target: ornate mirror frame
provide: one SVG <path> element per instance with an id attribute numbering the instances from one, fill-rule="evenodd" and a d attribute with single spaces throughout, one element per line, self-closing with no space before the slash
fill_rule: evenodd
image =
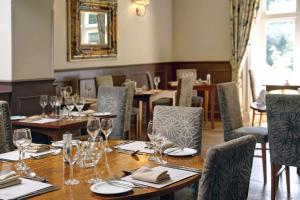
<path id="1" fill-rule="evenodd" d="M 68 34 L 68 44 L 67 55 L 68 61 L 86 59 L 109 58 L 113 58 L 117 56 L 117 7 L 117 0 L 67 0 Z M 107 44 L 81 44 L 81 12 L 94 12 L 105 13 L 107 16 Z"/>

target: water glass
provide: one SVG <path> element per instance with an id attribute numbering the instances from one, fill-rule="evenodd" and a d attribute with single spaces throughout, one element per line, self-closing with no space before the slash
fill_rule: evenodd
<path id="1" fill-rule="evenodd" d="M 157 91 L 158 87 L 158 86 L 160 82 L 160 77 L 159 76 L 155 76 L 154 79 L 155 88 Z"/>
<path id="2" fill-rule="evenodd" d="M 16 169 L 16 170 L 23 171 L 27 169 L 28 169 L 24 161 L 24 156 L 25 148 L 29 146 L 31 144 L 32 140 L 31 133 L 30 129 L 26 128 L 22 129 L 18 129 L 14 130 L 13 137 L 13 142 L 14 144 L 17 148 L 19 152 L 19 162 L 15 165 Z"/>
<path id="3" fill-rule="evenodd" d="M 166 137 L 163 136 L 159 134 L 158 134 L 154 136 L 154 142 L 157 149 L 158 147 L 159 155 L 159 156 L 155 162 L 158 164 L 167 164 L 167 161 L 163 160 L 162 155 L 163 148 L 167 140 Z"/>
<path id="4" fill-rule="evenodd" d="M 105 118 L 101 120 L 101 132 L 104 134 L 105 138 L 105 147 L 106 145 L 105 150 L 107 152 L 111 152 L 112 150 L 113 149 L 109 148 L 107 144 L 108 138 L 112 131 L 113 127 L 113 120 L 109 118 Z"/>
<path id="5" fill-rule="evenodd" d="M 75 106 L 74 105 L 74 99 L 72 97 L 68 97 L 66 98 L 65 99 L 65 104 L 68 110 L 68 118 L 71 118 L 71 113 Z"/>
<path id="6" fill-rule="evenodd" d="M 48 102 L 48 95 L 41 95 L 40 98 L 40 106 L 41 106 L 43 111 L 42 115 L 43 119 L 45 117 L 47 117 L 45 113 L 45 107 L 47 106 Z"/>
<path id="7" fill-rule="evenodd" d="M 88 133 L 91 137 L 93 141 L 94 143 L 95 141 L 95 140 L 100 131 L 101 127 L 101 124 L 99 119 L 94 117 L 90 117 L 88 120 L 87 125 L 87 131 Z"/>
<path id="8" fill-rule="evenodd" d="M 79 113 L 79 118 L 81 116 L 81 112 L 85 104 L 85 98 L 84 97 L 76 96 L 74 100 L 75 101 L 75 105 Z"/>
<path id="9" fill-rule="evenodd" d="M 52 114 L 50 115 L 54 116 L 55 114 L 55 108 L 57 101 L 57 96 L 50 96 L 50 101 L 49 102 L 51 106 L 52 110 Z"/>
<path id="10" fill-rule="evenodd" d="M 154 154 L 151 156 L 149 158 L 150 161 L 156 161 L 157 159 L 156 154 L 157 148 L 155 148 L 154 140 L 155 134 L 156 136 L 156 132 L 153 128 L 153 122 L 151 121 L 149 121 L 147 128 L 147 135 L 150 141 L 150 145 L 153 149 L 154 150 Z"/>

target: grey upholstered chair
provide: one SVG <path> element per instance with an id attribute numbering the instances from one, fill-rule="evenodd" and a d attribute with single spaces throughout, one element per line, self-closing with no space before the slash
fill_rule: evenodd
<path id="1" fill-rule="evenodd" d="M 110 75 L 107 75 L 103 76 L 97 76 L 96 78 L 96 82 L 97 88 L 101 86 L 102 87 L 111 87 L 115 86 L 113 84 L 113 77 Z"/>
<path id="2" fill-rule="evenodd" d="M 102 112 L 110 112 L 117 115 L 117 117 L 113 119 L 113 129 L 111 135 L 111 137 L 116 138 L 122 138 L 123 140 L 124 132 L 124 122 L 125 118 L 126 100 L 126 88 L 124 87 L 99 87 L 98 90 L 97 107 L 97 111 Z"/>
<path id="3" fill-rule="evenodd" d="M 254 152 L 256 141 L 255 136 L 244 136 L 240 138 L 232 140 L 214 147 L 210 148 L 206 154 L 204 166 L 201 178 L 199 183 L 198 196 L 198 200 L 246 200 L 248 195 L 249 185 L 252 167 Z"/>
<path id="4" fill-rule="evenodd" d="M 3 153 L 14 150 L 13 140 L 12 138 L 13 134 L 12 127 L 10 119 L 10 112 L 8 103 L 4 101 L 0 101 L 0 153 Z"/>
<path id="5" fill-rule="evenodd" d="M 176 106 L 189 107 L 191 107 L 192 101 L 193 91 L 193 87 L 194 79 L 193 79 L 190 77 L 184 77 L 179 79 L 178 84 L 176 98 Z"/>
<path id="6" fill-rule="evenodd" d="M 127 138 L 126 139 L 130 137 L 131 133 L 130 134 L 131 117 L 133 109 L 133 99 L 135 91 L 135 83 L 132 81 L 128 81 L 123 83 L 123 84 L 126 88 L 126 104 L 125 109 L 124 126 L 124 133 L 128 133 L 128 136 L 125 136 L 124 134 L 123 138 Z"/>
<path id="7" fill-rule="evenodd" d="M 154 129 L 163 135 L 169 140 L 181 146 L 197 149 L 200 154 L 201 150 L 202 133 L 203 115 L 203 109 L 201 108 L 182 107 L 168 106 L 157 106 L 154 108 L 153 125 L 153 129 Z"/>
<path id="8" fill-rule="evenodd" d="M 282 165 L 285 165 L 287 187 L 288 195 L 290 191 L 289 166 L 300 167 L 300 95 L 292 95 L 270 94 L 266 95 L 267 116 L 269 139 L 270 150 L 271 170 L 271 199 L 274 200 L 276 194 L 278 181 L 277 172 Z"/>
<path id="9" fill-rule="evenodd" d="M 96 95 L 96 86 L 95 79 L 93 78 L 89 79 L 86 79 L 80 80 L 80 95 L 86 97 L 90 98 L 94 98 L 98 97 Z"/>
<path id="10" fill-rule="evenodd" d="M 223 123 L 224 133 L 224 140 L 227 141 L 248 135 L 254 135 L 256 138 L 258 144 L 259 142 L 262 146 L 262 159 L 263 169 L 264 181 L 266 181 L 266 144 L 268 141 L 268 133 L 267 128 L 261 127 L 255 127 L 243 126 L 242 116 L 241 111 L 239 99 L 238 88 L 235 82 L 228 82 L 230 83 L 217 84 L 217 88 L 219 99 L 221 118 Z M 259 157 L 261 156 L 256 156 Z"/>

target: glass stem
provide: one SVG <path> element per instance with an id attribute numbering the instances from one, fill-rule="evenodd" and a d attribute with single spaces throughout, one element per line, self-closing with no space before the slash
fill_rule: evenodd
<path id="1" fill-rule="evenodd" d="M 44 107 L 42 107 L 43 113 L 42 112 L 42 117 L 46 116 L 45 115 Z"/>
<path id="2" fill-rule="evenodd" d="M 97 170 L 97 165 L 95 165 L 94 168 L 94 178 L 96 181 L 98 177 Z"/>
<path id="3" fill-rule="evenodd" d="M 70 177 L 70 180 L 73 180 L 73 164 L 70 163 L 70 175 L 69 173 Z"/>
<path id="4" fill-rule="evenodd" d="M 20 147 L 19 149 L 19 160 L 20 164 L 22 160 L 22 151 Z"/>

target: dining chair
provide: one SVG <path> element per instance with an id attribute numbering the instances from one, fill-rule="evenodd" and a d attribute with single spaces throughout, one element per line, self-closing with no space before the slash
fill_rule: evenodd
<path id="1" fill-rule="evenodd" d="M 253 161 L 254 152 L 256 143 L 256 139 L 253 135 L 248 135 L 224 143 L 211 148 L 207 151 L 204 165 L 201 178 L 199 182 L 198 196 L 198 200 L 225 200 L 229 199 L 242 200 L 246 200 L 248 196 L 249 186 L 252 167 Z"/>
<path id="2" fill-rule="evenodd" d="M 259 121 L 259 125 L 261 125 L 262 121 L 262 117 L 266 112 L 266 108 L 265 106 L 261 106 L 256 102 L 257 98 L 256 88 L 255 81 L 256 83 L 255 77 L 252 70 L 250 69 L 248 70 L 250 82 L 250 86 L 252 97 L 252 102 L 250 106 L 250 107 L 252 111 L 252 126 L 254 126 L 255 120 L 255 116 L 258 115 L 260 116 Z"/>
<path id="3" fill-rule="evenodd" d="M 80 96 L 83 96 L 89 98 L 95 98 L 97 97 L 96 92 L 96 86 L 95 79 L 93 78 L 89 78 L 91 79 L 84 79 L 80 80 Z"/>
<path id="4" fill-rule="evenodd" d="M 103 87 L 111 87 L 115 86 L 113 84 L 113 77 L 110 75 L 107 75 L 103 76 L 97 76 L 96 79 L 96 84 L 98 89 L 100 86 Z"/>
<path id="5" fill-rule="evenodd" d="M 220 109 L 221 117 L 223 123 L 224 135 L 224 140 L 227 141 L 248 135 L 255 135 L 257 142 L 261 144 L 262 156 L 254 156 L 257 157 L 262 157 L 263 173 L 264 181 L 265 183 L 267 179 L 266 174 L 266 144 L 268 141 L 268 133 L 267 128 L 263 127 L 243 126 L 241 110 L 239 99 L 238 87 L 235 82 L 229 82 L 227 83 L 217 84 L 217 88 L 219 100 Z"/>
<path id="6" fill-rule="evenodd" d="M 14 150 L 13 139 L 13 132 L 11 123 L 10 118 L 10 112 L 8 103 L 5 101 L 0 101 L 0 153 L 5 153 Z"/>
<path id="7" fill-rule="evenodd" d="M 125 134 L 126 133 L 129 135 L 124 135 L 123 138 L 127 138 L 125 139 L 131 138 L 131 117 L 133 113 L 133 99 L 135 91 L 135 82 L 131 81 L 128 81 L 123 83 L 123 84 L 126 88 L 126 104 L 125 108 L 124 125 L 124 129 L 123 133 Z M 136 117 L 137 115 L 138 111 L 137 113 L 136 111 Z M 136 126 L 137 128 L 137 125 Z"/>
<path id="8" fill-rule="evenodd" d="M 101 87 L 101 85 L 98 89 L 97 106 L 97 111 L 100 112 L 109 112 L 116 115 L 116 118 L 113 119 L 113 127 L 111 135 L 111 137 L 116 138 L 123 138 L 125 134 L 124 131 L 125 114 L 126 108 L 126 95 L 127 89 L 124 87 Z"/>
<path id="9" fill-rule="evenodd" d="M 192 102 L 193 90 L 193 86 L 194 80 L 190 77 L 184 77 L 179 79 L 178 84 L 176 98 L 176 106 L 189 107 L 191 107 Z"/>
<path id="10" fill-rule="evenodd" d="M 185 147 L 196 149 L 200 154 L 201 150 L 202 133 L 203 115 L 203 109 L 201 108 L 184 107 L 170 106 L 157 106 L 154 108 L 153 121 L 153 129 L 160 133 L 164 136 L 169 140 L 175 143 L 180 146 Z"/>
<path id="11" fill-rule="evenodd" d="M 290 183 L 289 166 L 300 167 L 300 123 L 300 95 L 267 94 L 266 98 L 267 112 L 267 116 L 269 139 L 270 150 L 271 172 L 271 199 L 275 200 L 276 193 L 278 186 L 278 176 L 282 173 L 284 168 L 282 170 L 278 170 L 284 166 L 285 166 L 286 178 L 287 191 L 289 197 L 290 191 Z"/>

